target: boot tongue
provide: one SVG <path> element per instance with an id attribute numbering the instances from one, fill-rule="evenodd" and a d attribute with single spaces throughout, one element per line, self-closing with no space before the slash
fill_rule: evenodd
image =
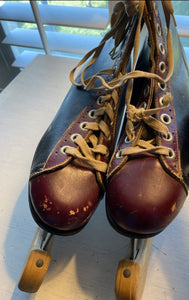
<path id="1" fill-rule="evenodd" d="M 139 1 L 140 0 L 125 0 L 124 3 L 125 1 L 125 6 L 126 12 L 129 17 L 131 17 L 138 11 Z"/>

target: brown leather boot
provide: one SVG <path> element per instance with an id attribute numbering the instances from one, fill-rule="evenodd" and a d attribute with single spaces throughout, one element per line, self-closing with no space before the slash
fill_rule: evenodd
<path id="1" fill-rule="evenodd" d="M 39 226 L 48 231 L 57 234 L 69 234 L 77 232 L 87 223 L 97 206 L 104 193 L 104 182 L 108 164 L 113 151 L 115 141 L 122 119 L 125 102 L 121 96 L 121 92 L 125 85 L 121 84 L 116 85 L 129 70 L 131 53 L 133 46 L 137 22 L 136 14 L 127 15 L 125 3 L 121 2 L 116 4 L 112 17 L 111 29 L 105 36 L 99 46 L 89 52 L 71 73 L 70 77 L 73 84 L 54 119 L 42 138 L 36 150 L 32 164 L 29 185 L 29 201 L 32 214 Z M 75 81 L 74 77 L 75 70 L 89 60 Z"/>
<path id="2" fill-rule="evenodd" d="M 117 148 L 110 161 L 107 176 L 107 188 L 106 205 L 108 218 L 113 227 L 122 234 L 134 237 L 147 237 L 156 235 L 164 229 L 178 214 L 187 196 L 189 181 L 189 144 L 188 140 L 189 134 L 189 82 L 188 77 L 189 73 L 185 57 L 178 36 L 171 1 L 157 1 L 147 0 L 138 2 L 138 22 L 147 28 L 149 40 L 145 42 L 143 50 L 144 60 L 142 68 L 133 67 L 129 75 L 125 76 L 125 81 L 128 80 L 128 86 L 126 94 L 126 101 L 127 107 L 124 127 Z M 136 33 L 140 40 L 140 32 Z"/>

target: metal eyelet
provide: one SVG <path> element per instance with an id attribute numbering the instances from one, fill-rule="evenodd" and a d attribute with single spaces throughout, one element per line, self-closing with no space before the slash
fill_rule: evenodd
<path id="1" fill-rule="evenodd" d="M 92 109 L 94 110 L 90 110 L 88 114 L 88 115 L 91 119 L 95 119 L 96 118 L 95 114 L 96 110 Z"/>
<path id="2" fill-rule="evenodd" d="M 133 138 L 129 140 L 128 137 L 127 135 L 124 141 L 127 145 L 128 144 L 131 143 L 134 139 L 134 137 L 131 137 Z"/>
<path id="3" fill-rule="evenodd" d="M 157 32 L 160 37 L 161 35 L 161 28 L 159 23 L 157 23 Z"/>
<path id="4" fill-rule="evenodd" d="M 96 102 L 98 106 L 102 106 L 104 104 L 102 100 L 102 98 L 103 97 L 99 96 Z"/>
<path id="5" fill-rule="evenodd" d="M 160 118 L 161 118 L 161 120 L 164 124 L 169 125 L 171 122 L 171 117 L 167 114 L 162 114 Z"/>
<path id="6" fill-rule="evenodd" d="M 81 135 L 79 134 L 75 133 L 71 135 L 70 139 L 74 142 L 75 142 L 75 139 L 79 136 Z"/>
<path id="7" fill-rule="evenodd" d="M 164 106 L 164 103 L 163 98 L 162 96 L 159 100 L 160 105 L 163 106 Z"/>
<path id="8" fill-rule="evenodd" d="M 163 138 L 162 136 L 163 140 L 165 140 L 167 142 L 171 142 L 173 139 L 173 137 L 171 133 L 172 132 L 168 132 L 168 136 L 166 138 L 163 134 Z"/>
<path id="9" fill-rule="evenodd" d="M 164 61 L 160 62 L 159 67 L 160 72 L 163 73 L 166 71 L 166 66 L 164 62 L 162 62 Z"/>
<path id="10" fill-rule="evenodd" d="M 116 158 L 118 159 L 122 159 L 124 157 L 121 155 L 121 151 L 118 151 L 116 154 Z"/>
<path id="11" fill-rule="evenodd" d="M 147 97 L 149 95 L 150 87 L 151 86 L 147 85 L 146 86 L 144 89 L 144 97 Z"/>
<path id="12" fill-rule="evenodd" d="M 139 108 L 144 108 L 145 109 L 147 105 L 147 104 L 144 100 L 139 106 Z"/>
<path id="13" fill-rule="evenodd" d="M 60 150 L 61 154 L 66 155 L 68 155 L 66 153 L 66 149 L 70 147 L 71 146 L 64 145 L 66 146 L 61 147 Z"/>
<path id="14" fill-rule="evenodd" d="M 159 45 L 159 49 L 162 55 L 165 55 L 165 48 L 163 44 L 161 42 Z"/>
<path id="15" fill-rule="evenodd" d="M 79 127 L 80 127 L 81 130 L 86 131 L 87 131 L 86 127 L 88 123 L 86 122 L 82 122 Z"/>
<path id="16" fill-rule="evenodd" d="M 162 82 L 164 83 L 158 83 L 158 85 L 162 91 L 165 91 L 167 88 L 166 83 Z"/>
<path id="17" fill-rule="evenodd" d="M 175 154 L 174 150 L 172 148 L 168 148 L 169 150 L 169 154 L 167 156 L 168 159 L 174 159 L 176 155 Z"/>

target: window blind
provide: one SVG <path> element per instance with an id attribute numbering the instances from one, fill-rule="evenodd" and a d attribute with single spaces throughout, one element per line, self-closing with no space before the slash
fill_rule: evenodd
<path id="1" fill-rule="evenodd" d="M 107 27 L 109 23 L 109 10 L 107 4 L 107 8 L 92 7 L 84 7 L 57 5 L 54 4 L 44 5 L 42 1 L 32 1 L 25 3 L 27 1 L 0 1 L 3 3 L 0 7 L 0 18 L 6 35 L 2 42 L 11 46 L 20 47 L 23 51 L 18 52 L 15 56 L 14 66 L 23 67 L 27 65 L 39 51 L 43 51 L 48 54 L 59 53 L 64 53 L 64 55 L 77 55 L 81 56 L 99 43 L 102 38 L 102 35 L 88 35 L 77 33 L 62 32 L 53 30 L 54 26 L 63 26 L 67 28 L 80 28 L 95 29 L 103 32 Z M 189 37 L 189 16 L 180 16 L 176 15 L 175 17 L 178 25 L 178 32 L 181 37 Z M 37 24 L 37 26 L 33 28 L 23 28 L 18 25 L 23 23 Z M 187 58 L 189 63 L 189 48 L 185 48 Z M 12 24 L 11 28 L 6 25 L 8 21 Z M 47 30 L 49 25 L 52 30 Z M 112 5 L 110 5 L 110 10 L 112 9 Z M 35 2 L 35 6 L 31 3 Z M 108 2 L 112 4 L 112 1 Z"/>
<path id="2" fill-rule="evenodd" d="M 43 39 L 47 41 L 46 46 L 45 53 L 50 54 L 59 52 L 58 53 L 82 55 L 98 44 L 101 40 L 101 36 L 96 36 L 81 34 L 76 34 L 61 32 L 54 30 L 44 30 L 45 26 L 61 26 L 79 28 L 103 30 L 107 28 L 109 21 L 109 12 L 108 8 L 90 7 L 65 6 L 61 5 L 45 5 L 36 1 L 31 1 L 27 3 L 20 1 L 4 1 L 3 5 L 0 6 L 0 19 L 5 30 L 6 37 L 3 39 L 2 43 L 18 47 L 23 47 L 26 49 L 20 54 L 16 55 L 16 58 L 13 64 L 14 66 L 23 67 L 29 63 L 37 53 L 37 51 L 30 51 L 36 49 L 41 50 L 45 48 Z M 38 24 L 35 28 L 21 28 L 20 23 L 25 23 Z M 6 26 L 7 22 L 15 23 L 18 25 L 12 26 L 11 30 Z M 39 22 L 40 21 L 43 27 L 43 38 L 41 33 L 39 30 Z M 36 20 L 36 13 L 39 13 L 40 20 Z M 35 10 L 34 3 L 37 7 L 37 11 Z"/>

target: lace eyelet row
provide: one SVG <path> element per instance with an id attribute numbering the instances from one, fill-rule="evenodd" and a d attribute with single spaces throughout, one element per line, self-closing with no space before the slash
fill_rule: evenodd
<path id="1" fill-rule="evenodd" d="M 68 155 L 66 153 L 66 149 L 71 147 L 67 145 L 64 146 L 60 148 L 60 153 L 64 155 Z M 76 133 L 75 133 L 71 135 L 70 138 L 72 142 L 75 142 L 75 140 L 78 136 L 82 136 L 80 134 Z"/>
<path id="2" fill-rule="evenodd" d="M 165 62 L 161 61 L 159 65 L 159 69 L 161 73 L 164 73 L 166 70 L 166 66 Z M 161 27 L 159 23 L 158 22 L 156 26 L 157 30 L 157 33 L 159 37 L 163 34 L 162 33 Z M 162 55 L 165 55 L 165 48 L 163 44 L 161 43 L 159 43 L 159 49 Z M 154 8 L 156 16 L 160 15 L 159 14 L 158 9 L 156 4 L 154 4 Z"/>
<path id="3" fill-rule="evenodd" d="M 164 113 L 164 115 L 163 113 L 160 117 L 162 122 L 166 125 L 167 125 L 171 124 L 171 120 L 172 121 L 170 116 L 169 115 Z M 173 136 L 171 132 L 168 132 L 168 134 L 166 138 L 164 135 L 162 137 L 165 142 L 172 142 L 173 138 Z M 167 157 L 169 159 L 174 159 L 176 156 L 174 150 L 172 148 L 168 148 L 169 150 L 169 155 L 165 157 Z"/>
<path id="4" fill-rule="evenodd" d="M 171 118 L 168 114 L 164 113 L 162 114 L 161 114 L 160 118 L 162 122 L 166 125 L 172 124 L 171 123 L 172 119 Z M 162 134 L 162 139 L 166 142 L 172 142 L 173 138 L 173 136 L 171 132 L 168 132 L 167 137 L 163 135 Z M 169 150 L 169 155 L 165 156 L 169 159 L 175 159 L 176 155 L 175 152 L 172 148 L 168 148 Z M 163 97 L 161 97 L 159 101 L 160 101 L 160 105 L 164 106 L 163 101 Z"/>
<path id="5" fill-rule="evenodd" d="M 168 159 L 174 159 L 176 155 L 175 154 L 174 150 L 172 148 L 168 148 L 169 152 L 169 154 L 167 156 Z M 125 156 L 122 155 L 120 149 L 116 154 L 116 157 L 117 159 L 121 159 Z"/>
<path id="6" fill-rule="evenodd" d="M 166 125 L 172 124 L 171 123 L 171 118 L 168 114 L 164 113 L 160 116 L 161 121 Z M 167 137 L 163 135 L 162 134 L 162 139 L 166 142 L 172 142 L 173 138 L 173 136 L 171 132 L 168 132 Z M 166 65 L 164 61 L 161 61 L 159 64 L 159 70 L 162 74 L 165 73 L 166 69 Z M 169 159 L 175 159 L 176 155 L 175 156 L 175 152 L 172 148 L 168 148 L 169 152 L 169 153 L 166 157 Z M 164 83 L 158 83 L 158 85 L 161 91 L 165 92 L 167 89 L 167 84 L 163 82 Z M 165 55 L 165 48 L 163 44 L 164 43 L 159 43 L 159 49 L 161 54 L 164 55 Z M 162 33 L 161 27 L 159 23 L 157 23 L 157 34 L 159 37 L 163 34 Z M 159 102 L 160 106 L 164 106 L 164 101 L 163 97 L 160 97 Z M 157 6 L 158 5 L 154 4 L 154 7 L 155 11 L 157 17 L 158 15 L 158 11 Z"/>

